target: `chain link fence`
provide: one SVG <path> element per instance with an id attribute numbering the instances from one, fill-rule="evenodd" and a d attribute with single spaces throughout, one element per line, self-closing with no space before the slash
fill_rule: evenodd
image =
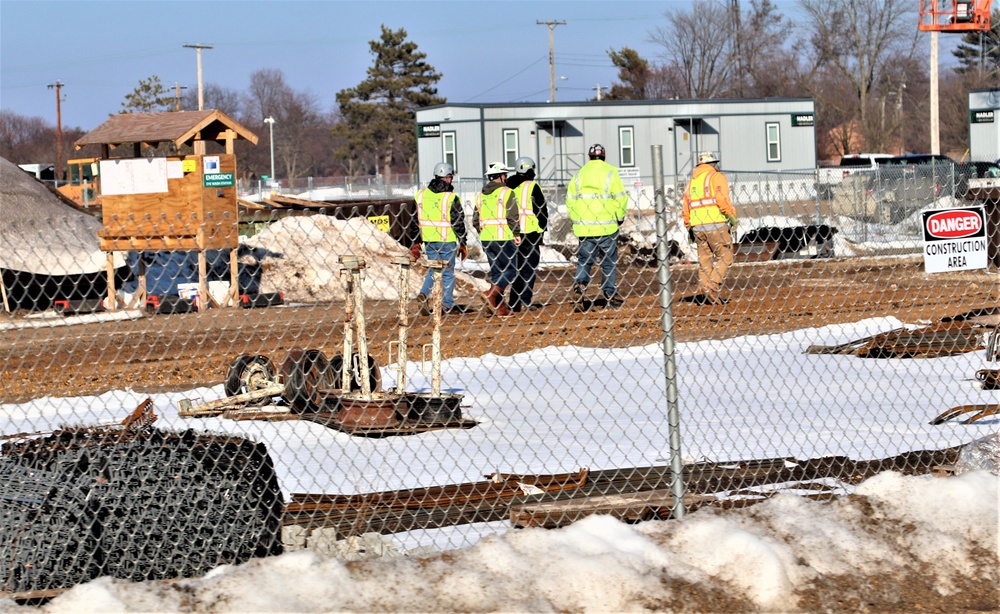
<path id="1" fill-rule="evenodd" d="M 961 205 L 955 176 L 905 170 L 846 179 L 828 194 L 819 193 L 816 172 L 728 173 L 740 220 L 735 262 L 724 283 L 725 305 L 698 303 L 697 254 L 679 220 L 684 177 L 636 180 L 630 187 L 629 217 L 620 229 L 617 285 L 626 302 L 618 309 L 601 303 L 597 275 L 583 298 L 572 295 L 577 242 L 565 213 L 564 186 L 544 186 L 551 213 L 533 297 L 522 311 L 501 319 L 483 308 L 489 268 L 473 231 L 468 260 L 456 263 L 456 312 L 421 311 L 414 300 L 426 275 L 442 273 L 424 258 L 410 264 L 408 243 L 369 221 L 387 210 L 356 204 L 352 215 L 273 211 L 246 212 L 237 225 L 209 219 L 156 219 L 154 236 L 191 236 L 239 227 L 238 247 L 197 252 L 150 249 L 151 238 L 132 234 L 133 248 L 109 257 L 98 248 L 100 235 L 125 234 L 128 221 L 72 213 L 32 215 L 46 195 L 7 183 L 2 235 L 10 253 L 3 259 L 2 432 L 0 506 L 0 591 L 38 596 L 103 575 L 136 580 L 199 576 L 217 566 L 304 548 L 344 558 L 418 554 L 461 547 L 516 526 L 558 526 L 596 510 L 628 520 L 672 517 L 678 476 L 688 509 L 758 500 L 782 484 L 808 482 L 809 497 L 848 493 L 859 478 L 887 468 L 919 474 L 954 461 L 954 447 L 997 430 L 995 416 L 969 424 L 929 421 L 955 406 L 986 406 L 1000 402 L 991 374 L 1000 289 L 996 269 L 926 275 L 920 259 L 920 210 Z M 456 187 L 468 210 L 482 184 L 469 179 Z M 415 187 L 398 184 L 378 196 L 411 194 Z"/>

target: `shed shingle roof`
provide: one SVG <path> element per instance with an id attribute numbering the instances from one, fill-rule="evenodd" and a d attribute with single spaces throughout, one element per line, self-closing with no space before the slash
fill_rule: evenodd
<path id="1" fill-rule="evenodd" d="M 154 145 L 165 142 L 171 142 L 177 145 L 189 144 L 195 140 L 209 140 L 224 141 L 226 130 L 232 130 L 237 139 L 243 138 L 256 145 L 258 137 L 237 122 L 218 110 L 154 113 L 131 113 L 112 116 L 102 124 L 76 141 L 75 145 L 78 150 L 87 145 L 109 145 L 114 147 L 124 143 L 142 142 Z"/>

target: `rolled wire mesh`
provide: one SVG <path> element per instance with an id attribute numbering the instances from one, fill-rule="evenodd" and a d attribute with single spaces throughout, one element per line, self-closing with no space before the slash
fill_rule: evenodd
<path id="1" fill-rule="evenodd" d="M 675 338 L 681 441 L 688 494 L 736 493 L 772 482 L 821 478 L 831 494 L 884 467 L 924 473 L 949 455 L 907 455 L 910 451 L 951 449 L 989 426 L 927 426 L 928 419 L 951 406 L 996 403 L 996 393 L 968 382 L 981 365 L 986 328 L 971 321 L 1000 297 L 995 270 L 926 275 L 921 260 L 921 210 L 966 204 L 955 198 L 954 179 L 931 172 L 853 176 L 820 195 L 815 172 L 727 173 L 739 218 L 736 262 L 725 279 L 721 306 L 698 302 L 698 254 L 682 224 L 680 199 L 687 177 L 665 178 L 665 234 L 658 236 L 652 182 L 646 177 L 629 184 L 629 209 L 617 238 L 619 309 L 601 301 L 599 266 L 582 299 L 573 294 L 577 247 L 565 206 L 565 187 L 545 185 L 549 217 L 533 299 L 510 318 L 483 309 L 489 269 L 476 230 L 470 230 L 468 260 L 455 265 L 457 311 L 429 316 L 415 300 L 430 264 L 425 257 L 409 264 L 414 188 L 387 189 L 375 204 L 320 202 L 310 206 L 243 208 L 238 220 L 190 217 L 94 220 L 81 214 L 9 222 L 3 234 L 14 255 L 4 263 L 3 424 L 3 591 L 45 591 L 104 575 L 135 580 L 197 576 L 218 565 L 303 548 L 348 558 L 455 549 L 514 526 L 555 526 L 578 517 L 565 510 L 531 511 L 532 502 L 659 491 L 661 503 L 611 512 L 627 519 L 671 516 L 670 469 L 662 335 Z M 674 328 L 662 330 L 656 266 L 658 241 L 669 256 Z M 171 250 L 154 238 L 238 233 L 235 248 Z M 98 231 L 132 241 L 110 257 L 98 248 Z M 475 187 L 459 190 L 470 227 Z M 935 325 L 935 331 L 900 341 L 902 332 Z M 912 378 L 940 382 L 930 394 Z M 363 339 L 370 360 L 355 355 Z M 109 281 L 119 300 L 107 301 Z"/>

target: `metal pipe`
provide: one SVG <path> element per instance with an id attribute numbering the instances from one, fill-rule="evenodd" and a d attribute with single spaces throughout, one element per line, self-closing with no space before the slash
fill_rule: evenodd
<path id="1" fill-rule="evenodd" d="M 442 290 L 442 279 L 443 269 L 450 265 L 445 260 L 432 260 L 428 262 L 432 270 L 432 277 L 433 283 L 431 297 L 433 316 L 432 348 L 431 391 L 433 396 L 438 397 L 441 393 L 441 336 L 443 291 Z"/>
<path id="2" fill-rule="evenodd" d="M 409 324 L 408 317 L 408 299 L 409 285 L 408 280 L 411 261 L 407 255 L 393 260 L 394 263 L 400 265 L 399 283 L 398 287 L 399 295 L 398 347 L 398 359 L 397 390 L 399 394 L 404 394 L 406 385 L 406 366 L 408 358 L 407 337 Z"/>
<path id="3" fill-rule="evenodd" d="M 361 270 L 365 268 L 365 259 L 357 256 L 341 256 L 339 260 L 345 269 L 349 271 L 352 281 L 351 287 L 352 291 L 348 298 L 348 304 L 352 303 L 353 321 L 356 334 L 357 356 L 357 366 L 361 387 L 361 393 L 364 398 L 370 400 L 372 393 L 372 384 L 369 371 L 367 342 L 363 303 L 363 291 L 361 283 Z M 353 355 L 348 353 L 345 357 L 345 366 L 348 371 L 353 362 Z"/>
<path id="4" fill-rule="evenodd" d="M 353 280 L 346 268 L 340 271 L 345 280 L 345 295 L 344 333 L 341 389 L 345 394 L 349 392 L 351 388 L 351 358 L 353 347 L 353 330 L 352 326 L 353 310 Z"/>
<path id="5" fill-rule="evenodd" d="M 662 339 L 665 371 L 671 465 L 671 484 L 674 503 L 674 518 L 683 518 L 685 514 L 684 499 L 683 464 L 681 457 L 681 442 L 675 352 L 674 325 L 672 310 L 672 292 L 669 263 L 669 250 L 667 236 L 667 218 L 665 200 L 662 149 L 662 145 L 652 145 L 653 182 L 655 198 L 658 274 L 660 289 L 660 296 Z"/>

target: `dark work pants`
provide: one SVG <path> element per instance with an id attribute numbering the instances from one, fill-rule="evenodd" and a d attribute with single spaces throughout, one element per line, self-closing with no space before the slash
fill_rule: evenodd
<path id="1" fill-rule="evenodd" d="M 517 274 L 511 285 L 509 305 L 512 308 L 527 308 L 531 306 L 533 297 L 533 290 L 537 275 L 537 270 L 540 260 L 540 249 L 543 237 L 542 233 L 523 234 L 516 256 L 516 268 Z"/>

